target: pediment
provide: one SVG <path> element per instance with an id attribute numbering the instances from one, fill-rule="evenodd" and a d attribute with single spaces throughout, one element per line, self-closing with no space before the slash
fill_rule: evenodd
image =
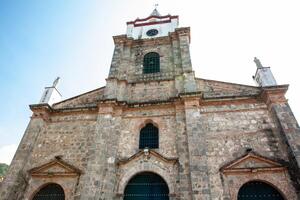
<path id="1" fill-rule="evenodd" d="M 286 169 L 286 167 L 279 163 L 269 158 L 264 157 L 257 154 L 253 152 L 250 152 L 245 155 L 227 164 L 220 169 L 223 173 L 245 173 L 263 171 L 281 171 Z"/>
<path id="2" fill-rule="evenodd" d="M 136 160 L 149 160 L 151 157 L 157 160 L 168 163 L 176 163 L 178 160 L 178 158 L 168 158 L 162 155 L 156 151 L 154 150 L 148 149 L 150 150 L 141 150 L 135 154 L 128 158 L 122 159 L 118 161 L 118 165 L 122 165 L 130 162 Z"/>
<path id="3" fill-rule="evenodd" d="M 235 97 L 252 96 L 256 96 L 260 94 L 262 90 L 258 87 L 233 83 L 219 81 L 213 80 L 209 80 L 200 78 L 196 78 L 198 85 L 198 86 L 203 93 L 203 97 L 204 99 L 215 98 L 226 98 Z"/>
<path id="4" fill-rule="evenodd" d="M 81 174 L 82 173 L 81 170 L 80 170 L 73 166 L 67 163 L 61 159 L 59 158 L 55 158 L 55 159 L 47 163 L 37 167 L 31 169 L 29 172 L 31 176 L 45 176 L 49 177 L 56 176 L 77 176 Z"/>
<path id="5" fill-rule="evenodd" d="M 53 109 L 68 109 L 85 108 L 89 108 L 97 106 L 97 104 L 98 100 L 102 99 L 104 94 L 104 87 L 102 87 L 79 95 L 62 101 L 54 104 L 52 106 Z"/>

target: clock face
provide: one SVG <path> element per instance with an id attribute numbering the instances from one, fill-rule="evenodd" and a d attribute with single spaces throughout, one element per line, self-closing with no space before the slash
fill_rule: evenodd
<path id="1" fill-rule="evenodd" d="M 154 36 L 158 34 L 158 30 L 156 29 L 151 29 L 146 32 L 147 36 Z"/>

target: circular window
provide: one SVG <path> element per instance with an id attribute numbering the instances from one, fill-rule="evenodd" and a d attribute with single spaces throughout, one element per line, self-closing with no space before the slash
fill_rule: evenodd
<path id="1" fill-rule="evenodd" d="M 151 29 L 146 32 L 147 36 L 154 36 L 158 34 L 158 30 L 156 29 Z"/>

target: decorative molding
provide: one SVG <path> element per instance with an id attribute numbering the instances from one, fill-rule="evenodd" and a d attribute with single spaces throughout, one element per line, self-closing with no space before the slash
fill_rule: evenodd
<path id="1" fill-rule="evenodd" d="M 141 150 L 138 150 L 140 151 L 130 157 L 125 159 L 120 160 L 116 163 L 119 165 L 123 165 L 130 162 L 131 161 L 137 159 L 141 157 L 143 157 L 144 160 L 149 160 L 151 156 L 153 156 L 163 161 L 168 163 L 172 163 L 174 164 L 178 162 L 178 158 L 168 158 L 162 155 L 156 151 L 151 149 L 145 149 Z"/>
<path id="2" fill-rule="evenodd" d="M 37 167 L 33 168 L 28 171 L 31 176 L 34 177 L 45 177 L 49 178 L 58 176 L 61 177 L 71 177 L 78 176 L 83 173 L 82 172 L 81 170 L 66 162 L 61 159 L 61 158 L 57 156 L 56 158 L 51 161 L 47 163 Z M 58 171 L 51 171 L 51 167 L 52 169 L 56 168 L 60 168 L 62 170 Z"/>
<path id="3" fill-rule="evenodd" d="M 266 172 L 273 172 L 278 171 L 282 172 L 288 169 L 280 163 L 269 158 L 259 155 L 254 152 L 250 151 L 251 152 L 247 152 L 247 154 L 223 166 L 220 170 L 223 174 L 243 174 L 247 173 Z M 259 164 L 262 166 L 252 167 L 238 167 L 246 163 L 249 161 L 256 162 L 258 166 Z"/>
<path id="4" fill-rule="evenodd" d="M 167 18 L 171 19 L 180 18 L 176 15 L 174 16 L 168 15 L 160 16 L 156 16 L 150 15 L 149 17 L 140 19 L 135 19 L 137 20 L 127 22 L 127 26 L 129 24 L 134 24 L 134 26 L 136 26 L 136 22 L 139 22 L 146 21 L 152 18 L 161 19 Z M 138 25 L 140 25 L 139 23 Z"/>

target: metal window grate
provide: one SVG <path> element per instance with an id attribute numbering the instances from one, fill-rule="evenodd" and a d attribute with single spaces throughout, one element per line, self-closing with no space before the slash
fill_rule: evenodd
<path id="1" fill-rule="evenodd" d="M 276 189 L 269 185 L 265 183 L 257 181 L 252 181 L 243 185 L 239 191 L 238 196 L 238 200 L 283 200 L 283 198 L 279 192 Z"/>
<path id="2" fill-rule="evenodd" d="M 44 187 L 37 192 L 34 197 L 33 200 L 65 200 L 65 196 L 63 188 L 60 185 L 56 184 L 52 184 L 54 183 L 50 184 L 49 184 Z"/>
<path id="3" fill-rule="evenodd" d="M 145 126 L 145 127 L 141 129 L 140 134 L 139 147 L 140 149 L 149 148 L 159 148 L 159 135 L 158 128 L 153 125 L 153 124 L 150 123 Z"/>
<path id="4" fill-rule="evenodd" d="M 144 56 L 143 69 L 143 73 L 146 74 L 151 73 L 155 73 L 160 72 L 160 58 L 159 54 L 154 52 L 151 52 L 149 53 Z"/>

